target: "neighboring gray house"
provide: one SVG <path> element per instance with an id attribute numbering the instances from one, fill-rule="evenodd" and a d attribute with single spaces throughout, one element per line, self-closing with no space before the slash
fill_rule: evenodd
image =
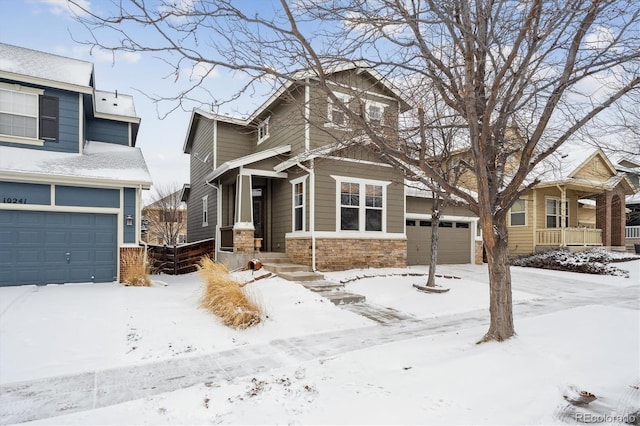
<path id="1" fill-rule="evenodd" d="M 318 87 L 313 72 L 301 72 L 283 86 L 248 118 L 235 118 L 201 110 L 193 111 L 182 151 L 190 155 L 190 183 L 183 189 L 183 200 L 188 203 L 187 237 L 190 242 L 216 237 L 216 258 L 233 266 L 243 264 L 259 244 L 261 252 L 285 252 L 292 262 L 310 266 L 314 270 L 333 270 L 360 267 L 402 267 L 408 264 L 428 264 L 429 243 L 425 240 L 430 234 L 430 192 L 406 189 L 402 174 L 379 158 L 372 150 L 345 146 L 340 143 L 361 135 L 349 126 L 349 120 Z M 330 75 L 330 81 L 341 100 L 392 137 L 396 133 L 399 113 L 410 108 L 409 102 L 378 73 L 362 61 L 335 68 Z M 476 258 L 476 218 L 458 209 L 450 209 L 443 218 L 440 263 L 470 263 Z"/>
<path id="2" fill-rule="evenodd" d="M 0 286 L 30 284 L 113 281 L 119 279 L 121 253 L 126 250 L 139 250 L 141 191 L 150 187 L 151 179 L 140 149 L 135 147 L 140 120 L 136 115 L 132 96 L 96 90 L 92 63 L 0 43 Z"/>

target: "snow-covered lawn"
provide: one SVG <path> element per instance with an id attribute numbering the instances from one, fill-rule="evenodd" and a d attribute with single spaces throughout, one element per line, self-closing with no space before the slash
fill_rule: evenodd
<path id="1" fill-rule="evenodd" d="M 514 303 L 542 305 L 558 297 L 578 301 L 594 293 L 596 303 L 525 318 L 515 318 L 518 335 L 506 343 L 475 344 L 487 327 L 467 322 L 454 332 L 430 334 L 304 361 L 291 357 L 284 367 L 247 376 L 231 377 L 111 406 L 40 420 L 44 423 L 97 424 L 283 424 L 479 424 L 555 424 L 596 413 L 627 415 L 640 404 L 640 260 L 616 265 L 630 270 L 630 278 L 597 276 L 513 267 Z M 88 284 L 36 287 L 0 288 L 0 384 L 170 359 L 180 359 L 299 336 L 309 336 L 328 331 L 382 330 L 386 327 L 336 306 L 299 285 L 273 277 L 247 285 L 269 315 L 260 326 L 240 332 L 222 327 L 215 318 L 198 307 L 200 284 L 196 273 L 183 276 L 153 276 L 156 285 L 150 288 L 123 287 L 116 284 Z M 452 289 L 441 295 L 418 293 L 411 285 L 426 278 L 398 275 L 406 272 L 424 273 L 427 269 L 349 271 L 326 274 L 336 281 L 371 275 L 345 284 L 347 290 L 365 295 L 369 303 L 388 307 L 413 316 L 418 324 L 488 307 L 487 267 L 471 265 L 445 265 L 438 272 L 461 277 L 440 282 Z M 589 409 L 570 407 L 562 397 L 572 385 L 599 396 Z M 619 291 L 621 304 L 614 302 Z"/>

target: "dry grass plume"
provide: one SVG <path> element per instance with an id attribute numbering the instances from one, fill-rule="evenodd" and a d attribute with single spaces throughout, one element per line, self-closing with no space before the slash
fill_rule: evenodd
<path id="1" fill-rule="evenodd" d="M 226 266 L 207 257 L 203 257 L 198 264 L 198 271 L 204 282 L 204 290 L 201 301 L 201 306 L 218 316 L 226 326 L 238 329 L 245 329 L 261 322 L 261 310 L 257 303 L 248 295 L 237 281 L 232 278 Z"/>
<path id="2" fill-rule="evenodd" d="M 148 287 L 152 285 L 149 277 L 149 267 L 145 260 L 144 251 L 140 250 L 126 250 L 122 255 L 123 271 L 121 281 L 125 286 L 141 286 Z"/>

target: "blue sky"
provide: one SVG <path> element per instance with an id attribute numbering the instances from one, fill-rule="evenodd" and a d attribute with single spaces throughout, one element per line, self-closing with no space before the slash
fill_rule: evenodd
<path id="1" fill-rule="evenodd" d="M 0 0 L 2 19 L 0 26 L 0 42 L 11 44 L 84 60 L 94 63 L 95 69 L 96 89 L 127 94 L 134 96 L 137 115 L 142 119 L 137 144 L 142 150 L 156 186 L 181 186 L 189 181 L 189 157 L 181 152 L 191 113 L 178 110 L 173 112 L 163 119 L 159 119 L 155 104 L 138 91 L 148 94 L 169 95 L 177 88 L 174 77 L 167 78 L 170 69 L 155 57 L 138 54 L 117 54 L 114 61 L 112 55 L 97 51 L 91 52 L 88 47 L 77 43 L 74 39 L 85 40 L 88 34 L 87 30 L 72 18 L 65 0 Z M 233 85 L 233 77 L 216 73 L 209 83 L 210 87 L 220 87 L 228 89 Z M 103 0 L 91 1 L 90 6 L 94 11 L 110 2 Z M 167 106 L 161 112 L 166 112 Z M 219 111 L 225 113 L 232 111 Z"/>

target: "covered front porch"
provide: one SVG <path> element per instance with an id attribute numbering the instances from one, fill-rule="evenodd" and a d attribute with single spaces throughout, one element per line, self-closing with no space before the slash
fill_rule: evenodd
<path id="1" fill-rule="evenodd" d="M 536 251 L 554 247 L 564 247 L 571 248 L 600 246 L 625 249 L 625 194 L 631 190 L 626 179 L 613 178 L 608 181 L 596 184 L 592 181 L 574 179 L 540 188 L 536 192 L 537 210 L 536 227 L 534 231 L 534 242 Z"/>

